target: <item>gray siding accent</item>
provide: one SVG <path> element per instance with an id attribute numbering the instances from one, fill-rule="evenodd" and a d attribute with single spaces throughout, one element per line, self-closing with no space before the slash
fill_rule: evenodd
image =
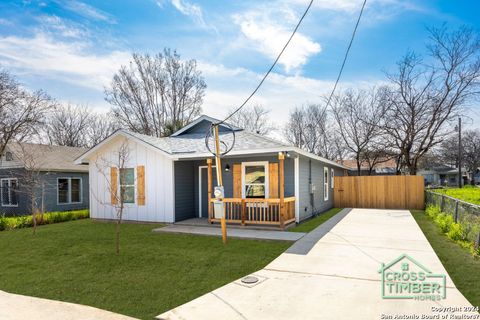
<path id="1" fill-rule="evenodd" d="M 44 198 L 44 206 L 46 212 L 59 211 L 67 211 L 85 209 L 89 208 L 89 184 L 88 173 L 64 172 L 42 172 L 40 178 L 45 187 Z M 0 178 L 17 178 L 19 183 L 18 202 L 18 207 L 2 207 L 0 201 L 0 214 L 4 214 L 9 216 L 18 215 L 26 215 L 31 214 L 30 196 L 22 185 L 24 184 L 21 178 L 24 174 L 24 169 L 6 169 L 4 170 L 0 170 Z M 77 178 L 77 177 L 82 179 L 82 202 L 74 204 L 58 204 L 57 190 L 57 178 Z M 38 208 L 41 206 L 41 188 L 39 187 L 35 194 Z"/>
<path id="2" fill-rule="evenodd" d="M 196 185 L 194 183 L 194 167 L 192 161 L 176 161 L 174 164 L 175 206 L 175 222 L 195 217 L 194 193 L 194 189 Z"/>
<path id="3" fill-rule="evenodd" d="M 311 159 L 306 157 L 300 156 L 299 161 L 299 211 L 300 221 L 304 220 L 314 215 L 325 211 L 333 207 L 333 200 L 334 194 L 333 189 L 331 186 L 331 169 L 335 169 L 335 176 L 343 176 L 343 170 L 337 168 L 318 160 Z M 328 167 L 328 176 L 329 182 L 328 189 L 328 200 L 324 202 L 324 167 Z M 310 183 L 309 179 L 310 175 L 310 160 L 311 162 L 311 183 L 316 187 L 312 195 L 310 192 Z"/>
<path id="4" fill-rule="evenodd" d="M 211 125 L 211 122 L 207 120 L 203 120 L 194 126 L 183 132 L 180 135 L 196 133 L 206 134 L 207 131 Z M 221 125 L 220 127 L 219 125 L 219 131 L 222 132 L 226 132 L 230 130 Z"/>
<path id="5" fill-rule="evenodd" d="M 198 217 L 199 207 L 199 167 L 207 165 L 206 160 L 193 160 L 189 161 L 175 161 L 175 221 L 178 221 L 194 217 Z M 278 155 L 269 155 L 267 156 L 247 156 L 236 158 L 226 158 L 222 159 L 222 165 L 223 181 L 225 192 L 225 197 L 233 197 L 233 165 L 245 162 L 259 161 L 278 162 Z M 285 158 L 285 197 L 294 196 L 294 162 L 293 158 Z M 230 167 L 230 171 L 226 172 L 224 167 L 228 164 Z M 216 186 L 216 181 L 213 181 L 213 186 Z"/>

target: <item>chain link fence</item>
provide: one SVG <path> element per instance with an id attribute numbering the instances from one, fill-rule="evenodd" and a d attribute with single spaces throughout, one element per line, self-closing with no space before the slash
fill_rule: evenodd
<path id="1" fill-rule="evenodd" d="M 451 215 L 455 222 L 460 224 L 464 232 L 465 240 L 473 242 L 477 248 L 480 244 L 480 206 L 476 205 L 442 194 L 431 191 L 426 191 L 425 201 L 426 206 L 432 205 L 440 207 L 441 211 L 446 214 Z"/>

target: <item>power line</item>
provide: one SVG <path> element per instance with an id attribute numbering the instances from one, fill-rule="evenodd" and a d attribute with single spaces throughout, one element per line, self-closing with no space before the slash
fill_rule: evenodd
<path id="1" fill-rule="evenodd" d="M 327 109 L 329 105 L 337 86 L 343 72 L 344 67 L 346 63 L 346 61 L 354 39 L 365 7 L 367 0 L 364 0 L 355 26 L 348 46 L 346 51 L 344 57 L 340 70 L 335 83 L 332 91 L 328 99 L 326 104 L 325 109 Z"/>
<path id="2" fill-rule="evenodd" d="M 221 122 L 217 123 L 217 125 L 223 123 L 229 119 L 235 114 L 242 109 L 255 94 L 259 89 L 262 85 L 277 63 L 285 50 L 291 41 L 293 37 L 297 31 L 304 18 L 310 9 L 313 3 L 313 0 L 311 0 L 309 4 L 292 33 L 288 40 L 269 69 L 255 89 L 239 107 L 223 120 Z"/>

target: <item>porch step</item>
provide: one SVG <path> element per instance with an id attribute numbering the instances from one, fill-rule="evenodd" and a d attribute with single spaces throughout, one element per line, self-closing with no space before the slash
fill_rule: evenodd
<path id="1" fill-rule="evenodd" d="M 220 223 L 215 222 L 209 223 L 207 218 L 191 218 L 183 221 L 175 222 L 174 225 L 186 226 L 205 227 L 220 227 Z M 258 230 L 275 231 L 282 231 L 281 227 L 274 225 L 261 225 L 247 224 L 243 226 L 238 223 L 227 222 L 227 228 L 242 229 Z M 295 226 L 295 223 L 291 223 L 285 226 L 285 230 Z"/>

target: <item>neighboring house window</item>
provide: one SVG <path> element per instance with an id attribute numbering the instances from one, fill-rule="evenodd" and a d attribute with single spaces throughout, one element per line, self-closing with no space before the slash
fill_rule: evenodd
<path id="1" fill-rule="evenodd" d="M 18 186 L 18 180 L 15 178 L 5 178 L 7 179 L 2 179 L 0 180 L 1 202 L 2 206 L 18 206 L 17 192 Z"/>
<path id="2" fill-rule="evenodd" d="M 10 152 L 6 152 L 5 157 L 6 157 L 6 161 L 13 161 L 13 154 Z"/>
<path id="3" fill-rule="evenodd" d="M 328 199 L 329 189 L 328 191 L 329 185 L 328 168 L 326 167 L 324 167 L 324 201 L 327 201 Z"/>
<path id="4" fill-rule="evenodd" d="M 58 204 L 67 204 L 82 203 L 82 178 L 57 178 L 58 198 Z"/>
<path id="5" fill-rule="evenodd" d="M 268 198 L 268 162 L 249 162 L 245 163 L 242 163 L 243 170 L 242 171 L 242 177 L 243 185 L 242 196 L 245 198 Z"/>
<path id="6" fill-rule="evenodd" d="M 334 174 L 334 169 L 331 169 L 331 187 L 333 190 L 334 186 L 334 178 L 335 172 Z"/>
<path id="7" fill-rule="evenodd" d="M 135 203 L 135 172 L 133 168 L 122 168 L 124 169 L 120 169 L 120 198 L 123 203 Z"/>

